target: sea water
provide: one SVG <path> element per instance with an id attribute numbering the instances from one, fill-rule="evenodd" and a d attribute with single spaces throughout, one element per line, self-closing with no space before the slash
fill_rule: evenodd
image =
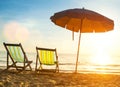
<path id="1" fill-rule="evenodd" d="M 102 65 L 93 64 L 88 61 L 90 60 L 87 60 L 87 57 L 90 57 L 85 55 L 80 55 L 80 60 L 79 58 L 77 70 L 78 72 L 87 73 L 115 73 L 120 74 L 120 65 L 118 64 Z M 68 72 L 74 72 L 76 67 L 76 54 L 58 54 L 59 66 L 60 71 L 66 72 L 70 71 Z M 2 67 L 6 67 L 7 63 L 6 60 L 7 62 L 7 56 L 6 52 L 2 51 L 0 51 L 0 66 Z M 28 59 L 33 61 L 33 63 L 31 65 L 33 69 L 35 69 L 36 61 L 36 53 L 28 53 L 26 54 L 28 58 Z"/>

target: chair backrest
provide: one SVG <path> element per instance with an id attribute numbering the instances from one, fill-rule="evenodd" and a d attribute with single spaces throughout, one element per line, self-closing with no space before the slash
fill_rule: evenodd
<path id="1" fill-rule="evenodd" d="M 14 61 L 23 63 L 24 62 L 24 58 L 25 58 L 24 52 L 22 48 L 21 44 L 8 44 L 4 43 L 4 45 L 6 49 L 8 54 Z"/>
<path id="2" fill-rule="evenodd" d="M 37 53 L 37 55 L 39 59 L 40 63 L 44 64 L 45 65 L 54 65 L 57 59 L 57 56 L 56 49 L 53 49 L 41 48 L 36 47 Z"/>

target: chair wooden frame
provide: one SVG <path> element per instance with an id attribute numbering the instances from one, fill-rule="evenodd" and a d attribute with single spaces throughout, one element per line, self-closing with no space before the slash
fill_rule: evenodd
<path id="1" fill-rule="evenodd" d="M 45 71 L 49 70 L 47 69 L 43 69 L 43 65 L 48 65 L 50 64 L 45 64 L 41 62 L 39 54 L 39 52 L 37 51 L 42 50 L 47 51 L 51 51 L 55 52 L 55 57 L 56 57 L 54 61 L 54 64 L 52 65 L 56 65 L 56 68 L 53 70 L 54 69 L 49 69 L 50 70 L 52 71 L 59 72 L 59 65 L 58 61 L 57 50 L 56 49 L 44 48 L 36 47 L 37 56 L 36 57 L 36 64 L 35 71 Z M 39 67 L 38 64 L 38 60 L 39 62 Z"/>
<path id="2" fill-rule="evenodd" d="M 7 52 L 7 69 L 11 68 L 9 67 L 17 68 L 15 69 L 19 71 L 20 70 L 21 71 L 26 70 L 27 67 L 29 67 L 29 70 L 32 70 L 32 68 L 30 64 L 32 63 L 32 61 L 28 61 L 28 59 L 24 50 L 21 44 L 22 43 L 17 44 L 3 43 L 4 46 Z M 20 48 L 22 52 L 24 57 L 23 56 L 24 60 L 23 62 L 16 61 L 12 56 L 12 55 L 9 50 L 8 47 L 11 47 L 9 46 L 16 47 L 20 47 Z M 23 63 L 23 65 L 19 65 L 18 67 L 17 63 Z M 10 60 L 11 58 L 12 64 L 9 64 Z"/>

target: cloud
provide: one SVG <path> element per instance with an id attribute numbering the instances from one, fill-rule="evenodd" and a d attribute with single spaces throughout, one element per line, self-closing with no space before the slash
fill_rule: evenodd
<path id="1" fill-rule="evenodd" d="M 10 22 L 4 25 L 4 32 L 3 30 L 4 34 L 4 35 L 8 42 L 9 41 L 21 41 L 19 42 L 23 41 L 22 42 L 27 40 L 29 35 L 29 32 L 27 28 L 23 26 L 19 23 L 15 21 L 14 22 Z"/>

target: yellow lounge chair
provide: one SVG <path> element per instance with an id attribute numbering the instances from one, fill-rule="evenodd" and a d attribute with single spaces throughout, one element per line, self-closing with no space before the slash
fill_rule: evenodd
<path id="1" fill-rule="evenodd" d="M 40 71 L 41 70 L 41 71 L 50 70 L 53 71 L 54 70 L 55 72 L 59 72 L 58 56 L 57 56 L 57 52 L 56 49 L 40 48 L 39 47 L 36 47 L 36 51 L 37 51 L 37 56 L 36 56 L 36 67 L 35 68 L 36 71 Z M 51 66 L 50 68 L 47 68 L 47 67 L 45 68 L 45 66 Z M 55 69 L 52 68 L 52 65 L 56 66 L 54 67 Z M 39 61 L 39 66 L 38 66 L 38 61 Z M 43 66 L 44 66 L 44 69 Z M 56 68 L 55 67 L 56 67 Z M 46 69 L 47 68 L 47 69 Z"/>
<path id="2" fill-rule="evenodd" d="M 7 69 L 9 69 L 11 67 L 16 68 L 16 70 L 26 70 L 24 69 L 29 68 L 31 71 L 32 69 L 30 65 L 32 62 L 33 61 L 28 61 L 26 54 L 24 51 L 22 46 L 21 43 L 17 44 L 3 43 L 5 48 L 6 48 L 7 54 Z"/>

